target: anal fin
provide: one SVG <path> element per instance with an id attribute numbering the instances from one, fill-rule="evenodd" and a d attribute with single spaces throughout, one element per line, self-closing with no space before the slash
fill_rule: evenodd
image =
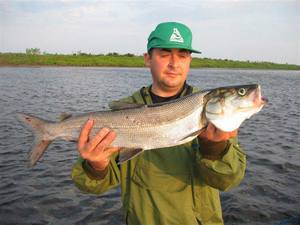
<path id="1" fill-rule="evenodd" d="M 59 118 L 59 121 L 63 121 L 67 119 L 72 117 L 72 114 L 70 113 L 65 112 L 61 114 Z"/>

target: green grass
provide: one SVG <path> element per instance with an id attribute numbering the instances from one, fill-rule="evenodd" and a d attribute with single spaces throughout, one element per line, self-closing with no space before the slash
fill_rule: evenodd
<path id="1" fill-rule="evenodd" d="M 0 66 L 84 66 L 107 67 L 144 67 L 143 56 L 125 55 L 92 55 L 88 54 L 72 55 L 52 54 L 36 55 L 32 55 L 21 53 L 0 53 Z M 230 68 L 265 69 L 299 70 L 300 70 L 300 65 L 279 64 L 268 62 L 260 62 L 238 61 L 231 60 L 200 58 L 193 58 L 191 66 L 193 68 Z"/>
<path id="2" fill-rule="evenodd" d="M 137 56 L 129 57 L 131 56 L 107 56 L 85 55 L 62 55 L 58 54 L 36 55 L 30 55 L 19 53 L 0 53 L 0 65 L 10 65 L 14 66 L 25 65 L 33 66 L 35 65 L 58 66 L 97 66 L 132 67 L 142 67 L 144 64 L 142 58 Z"/>
<path id="3" fill-rule="evenodd" d="M 300 65 L 283 64 L 279 64 L 270 62 L 258 62 L 242 61 L 238 61 L 223 59 L 215 59 L 201 58 L 203 59 L 198 58 L 194 58 L 191 66 L 195 68 L 234 68 L 255 69 L 271 69 L 292 70 L 300 70 Z"/>

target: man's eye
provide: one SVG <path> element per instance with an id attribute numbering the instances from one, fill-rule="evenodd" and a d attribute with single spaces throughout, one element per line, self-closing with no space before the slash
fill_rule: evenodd
<path id="1" fill-rule="evenodd" d="M 188 57 L 188 54 L 184 53 L 182 53 L 178 55 L 182 58 L 184 58 Z"/>
<path id="2" fill-rule="evenodd" d="M 161 52 L 161 54 L 160 54 L 162 57 L 169 56 L 170 53 L 168 52 Z"/>
<path id="3" fill-rule="evenodd" d="M 181 57 L 185 57 L 185 58 L 189 56 L 190 54 L 190 53 L 186 51 L 183 51 L 179 53 L 180 58 Z"/>

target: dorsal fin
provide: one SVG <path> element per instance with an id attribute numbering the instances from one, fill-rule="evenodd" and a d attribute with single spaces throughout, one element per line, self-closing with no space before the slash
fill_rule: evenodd
<path id="1" fill-rule="evenodd" d="M 109 108 L 114 111 L 128 109 L 138 108 L 145 107 L 147 106 L 143 104 L 133 103 L 123 102 L 117 101 L 113 101 L 109 103 Z"/>

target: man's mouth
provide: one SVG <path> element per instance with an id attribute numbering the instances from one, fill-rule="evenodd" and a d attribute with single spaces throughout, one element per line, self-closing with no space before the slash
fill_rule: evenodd
<path id="1" fill-rule="evenodd" d="M 170 72 L 168 71 L 164 73 L 169 76 L 178 76 L 181 74 L 176 72 Z"/>

